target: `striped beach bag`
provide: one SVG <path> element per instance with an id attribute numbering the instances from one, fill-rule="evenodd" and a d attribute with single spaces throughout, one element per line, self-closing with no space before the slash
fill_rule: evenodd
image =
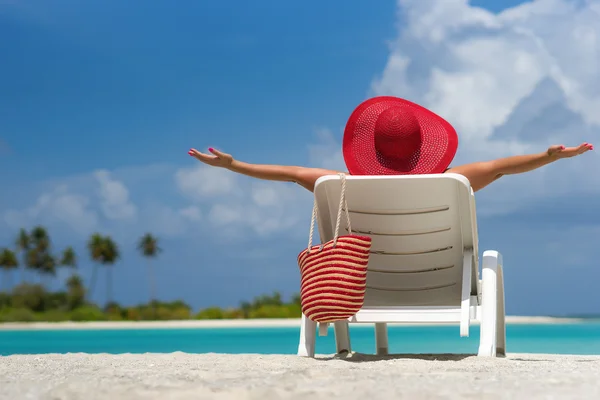
<path id="1" fill-rule="evenodd" d="M 310 228 L 308 247 L 299 254 L 298 261 L 301 277 L 301 287 L 300 296 L 302 312 L 307 318 L 320 323 L 331 322 L 348 319 L 357 313 L 363 305 L 366 287 L 367 266 L 371 247 L 371 237 L 352 234 L 348 207 L 346 200 L 346 179 L 345 174 L 339 174 L 341 178 L 341 192 L 340 201 L 333 240 L 317 245 L 312 245 L 315 222 L 317 218 L 317 202 L 315 197 Z M 348 231 L 348 235 L 339 235 L 342 211 L 345 211 Z"/>

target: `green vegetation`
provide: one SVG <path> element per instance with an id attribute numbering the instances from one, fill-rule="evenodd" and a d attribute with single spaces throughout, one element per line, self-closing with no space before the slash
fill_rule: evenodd
<path id="1" fill-rule="evenodd" d="M 67 247 L 58 255 L 53 252 L 50 236 L 44 227 L 38 226 L 29 231 L 21 229 L 15 242 L 15 250 L 8 248 L 0 249 L 0 267 L 2 279 L 0 283 L 0 322 L 69 321 L 130 321 L 153 320 L 222 319 L 263 318 L 299 318 L 301 314 L 300 300 L 298 294 L 288 302 L 284 302 L 279 293 L 257 297 L 251 302 L 242 302 L 239 307 L 224 309 L 217 307 L 210 307 L 194 313 L 190 306 L 181 301 L 163 302 L 157 300 L 157 290 L 153 267 L 153 261 L 162 250 L 158 245 L 158 239 L 148 232 L 140 238 L 137 247 L 141 255 L 148 259 L 147 269 L 150 299 L 149 303 L 128 307 L 122 306 L 115 302 L 112 293 L 112 271 L 116 262 L 120 257 L 120 248 L 110 237 L 95 233 L 91 235 L 87 243 L 87 249 L 93 265 L 92 275 L 87 288 L 78 273 L 78 257 L 72 247 Z M 101 307 L 91 302 L 90 297 L 96 286 L 97 275 L 100 267 L 104 268 L 106 275 L 106 305 Z M 65 283 L 65 290 L 53 292 L 46 289 L 56 276 L 57 268 L 67 268 L 72 271 Z M 21 283 L 13 287 L 13 279 L 16 271 L 20 272 Z"/>

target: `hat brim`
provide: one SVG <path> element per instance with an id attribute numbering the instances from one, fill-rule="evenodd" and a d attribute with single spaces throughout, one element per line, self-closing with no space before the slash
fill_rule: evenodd
<path id="1" fill-rule="evenodd" d="M 382 96 L 369 99 L 360 104 L 352 113 L 345 128 L 343 142 L 343 156 L 349 173 L 353 175 L 393 175 L 441 173 L 445 171 L 455 156 L 458 145 L 458 138 L 455 130 L 446 120 L 427 109 L 415 103 L 400 98 L 389 96 Z M 375 124 L 380 114 L 391 107 L 408 107 L 417 120 L 421 129 L 422 138 L 420 149 L 411 159 L 402 161 L 387 158 L 377 151 L 375 144 Z"/>

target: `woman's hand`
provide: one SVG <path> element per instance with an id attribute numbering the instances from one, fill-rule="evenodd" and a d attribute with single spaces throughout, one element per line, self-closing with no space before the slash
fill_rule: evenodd
<path id="1" fill-rule="evenodd" d="M 207 149 L 214 155 L 205 154 L 197 150 L 192 148 L 188 153 L 189 155 L 194 157 L 200 161 L 206 164 L 217 167 L 228 168 L 232 165 L 233 161 L 233 157 L 229 154 L 224 153 L 212 148 Z"/>
<path id="2" fill-rule="evenodd" d="M 576 156 L 584 153 L 590 150 L 593 150 L 593 145 L 588 143 L 584 143 L 579 146 L 575 147 L 566 147 L 562 145 L 554 145 L 548 148 L 547 152 L 549 156 L 552 156 L 558 158 L 567 158 Z"/>

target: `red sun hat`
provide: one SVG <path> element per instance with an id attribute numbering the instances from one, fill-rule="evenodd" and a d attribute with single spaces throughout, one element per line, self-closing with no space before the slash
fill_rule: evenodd
<path id="1" fill-rule="evenodd" d="M 417 104 L 400 98 L 388 96 L 382 96 L 369 99 L 360 104 L 352 113 L 345 128 L 343 142 L 343 156 L 350 175 L 395 175 L 443 173 L 447 168 L 457 152 L 458 138 L 455 130 L 448 122 L 436 114 Z"/>

